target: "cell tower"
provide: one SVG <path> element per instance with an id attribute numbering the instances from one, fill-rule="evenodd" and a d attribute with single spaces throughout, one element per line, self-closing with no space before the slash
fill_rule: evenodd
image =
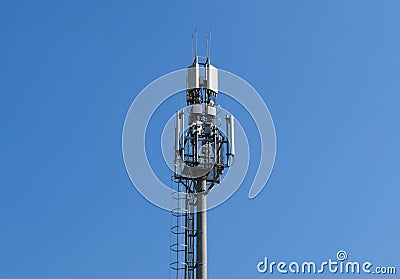
<path id="1" fill-rule="evenodd" d="M 174 273 L 174 278 L 195 279 L 207 279 L 207 221 L 206 208 L 207 196 L 214 187 L 221 182 L 223 171 L 230 166 L 235 154 L 234 141 L 234 118 L 230 115 L 224 116 L 226 123 L 226 135 L 218 127 L 221 121 L 217 116 L 216 100 L 218 93 L 218 69 L 210 64 L 209 40 L 207 38 L 207 56 L 197 56 L 196 41 L 193 45 L 194 61 L 187 69 L 186 90 L 186 99 L 187 107 L 176 112 L 175 135 L 175 145 L 174 149 L 175 155 L 173 180 L 177 190 L 172 197 L 176 208 L 171 211 L 174 221 L 171 231 L 174 240 L 170 247 L 174 255 L 170 266 Z"/>

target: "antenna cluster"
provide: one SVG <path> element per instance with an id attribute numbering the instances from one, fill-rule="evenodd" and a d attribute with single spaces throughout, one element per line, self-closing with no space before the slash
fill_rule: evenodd
<path id="1" fill-rule="evenodd" d="M 193 36 L 192 34 L 192 53 L 193 59 L 196 59 L 198 51 L 197 48 L 197 31 L 195 28 L 195 32 Z M 209 34 L 206 38 L 206 57 L 210 60 L 211 39 L 211 29 L 209 30 Z"/>

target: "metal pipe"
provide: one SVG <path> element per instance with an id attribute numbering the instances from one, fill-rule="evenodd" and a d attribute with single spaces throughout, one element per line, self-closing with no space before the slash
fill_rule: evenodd
<path id="1" fill-rule="evenodd" d="M 181 110 L 180 112 L 181 128 L 181 132 L 184 136 L 185 134 L 185 128 L 184 113 L 185 115 L 184 110 Z"/>
<path id="2" fill-rule="evenodd" d="M 179 149 L 180 145 L 179 146 L 180 136 L 180 131 L 181 127 L 180 118 L 180 113 L 178 110 L 176 113 L 176 118 L 175 135 L 175 145 L 176 157 L 177 157 L 179 153 Z"/>
<path id="3" fill-rule="evenodd" d="M 198 192 L 197 205 L 197 249 L 196 253 L 197 257 L 196 262 L 197 262 L 196 275 L 196 279 L 207 279 L 207 227 L 206 204 L 206 179 L 205 177 L 198 180 L 197 181 Z"/>
<path id="4" fill-rule="evenodd" d="M 235 150 L 234 133 L 234 116 L 232 115 L 230 115 L 230 134 L 229 132 L 230 136 L 229 140 L 230 142 L 230 153 L 233 157 L 235 154 Z"/>
<path id="5" fill-rule="evenodd" d="M 226 130 L 228 142 L 228 153 L 233 156 L 235 155 L 235 151 L 234 132 L 234 116 L 232 115 L 227 115 L 226 118 Z"/>

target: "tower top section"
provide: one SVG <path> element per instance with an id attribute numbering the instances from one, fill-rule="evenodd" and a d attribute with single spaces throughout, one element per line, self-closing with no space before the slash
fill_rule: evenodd
<path id="1" fill-rule="evenodd" d="M 210 45 L 211 31 L 208 38 L 207 36 L 206 40 L 206 49 L 207 55 L 203 56 L 197 55 L 197 33 L 195 30 L 195 34 L 193 38 L 193 53 L 194 59 L 193 63 L 189 66 L 187 71 L 186 88 L 187 93 L 186 96 L 186 100 L 188 105 L 199 104 L 204 103 L 210 106 L 214 106 L 215 102 L 218 92 L 218 69 L 210 64 Z"/>
<path id="2" fill-rule="evenodd" d="M 187 91 L 198 89 L 199 90 L 203 89 L 212 91 L 215 95 L 215 98 L 218 93 L 218 69 L 209 63 L 209 58 L 207 57 L 196 56 L 196 57 L 192 65 L 188 67 L 187 76 Z M 199 60 L 203 59 L 206 61 L 202 62 Z"/>

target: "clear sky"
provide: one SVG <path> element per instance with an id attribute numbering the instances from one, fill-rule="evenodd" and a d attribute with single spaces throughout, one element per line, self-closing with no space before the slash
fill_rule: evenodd
<path id="1" fill-rule="evenodd" d="M 335 257 L 338 250 L 345 250 L 351 260 L 369 261 L 382 266 L 396 266 L 399 274 L 400 152 L 399 110 L 400 100 L 400 2 L 395 0 L 279 1 L 71 1 L 3 1 L 0 5 L 0 165 L 0 279 L 129 278 L 169 278 L 170 213 L 151 205 L 133 187 L 125 170 L 121 148 L 122 128 L 126 112 L 136 95 L 151 81 L 168 72 L 188 66 L 192 62 L 191 37 L 194 29 L 198 28 L 199 44 L 212 28 L 212 60 L 215 65 L 243 77 L 260 92 L 274 119 L 278 147 L 275 167 L 267 185 L 255 200 L 247 199 L 250 184 L 245 183 L 231 199 L 209 212 L 209 278 L 274 278 L 286 276 L 257 273 L 256 265 L 265 257 L 278 261 L 323 261 Z M 314 275 L 318 278 L 362 278 L 366 275 Z M 295 278 L 309 278 L 311 275 L 285 275 Z M 396 278 L 388 274 L 369 277 Z"/>

